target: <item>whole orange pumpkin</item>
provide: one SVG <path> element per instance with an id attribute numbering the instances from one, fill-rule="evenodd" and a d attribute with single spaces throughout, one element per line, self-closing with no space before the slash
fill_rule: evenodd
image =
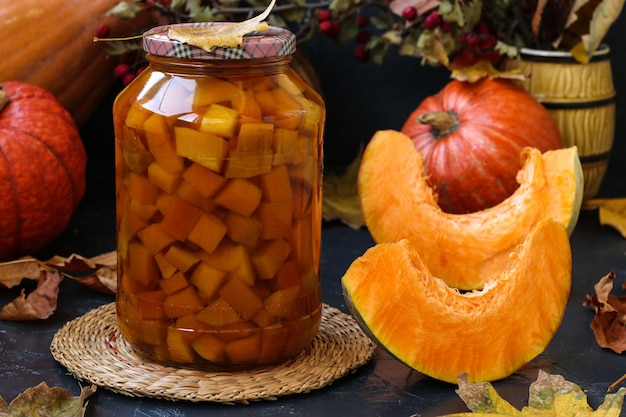
<path id="1" fill-rule="evenodd" d="M 511 195 L 518 187 L 516 176 L 522 165 L 520 154 L 523 147 L 534 147 L 542 152 L 562 148 L 562 139 L 556 123 L 545 108 L 525 90 L 510 81 L 486 78 L 474 83 L 451 81 L 438 94 L 426 98 L 409 117 L 402 128 L 402 132 L 411 137 L 416 148 L 424 157 L 424 170 L 437 194 L 439 207 L 447 213 L 465 213 L 478 211 L 498 204 Z"/>
<path id="2" fill-rule="evenodd" d="M 5 81 L 0 91 L 0 258 L 5 259 L 33 253 L 47 245 L 64 231 L 86 188 L 86 153 L 74 120 L 51 93 L 39 87 L 17 81 Z"/>

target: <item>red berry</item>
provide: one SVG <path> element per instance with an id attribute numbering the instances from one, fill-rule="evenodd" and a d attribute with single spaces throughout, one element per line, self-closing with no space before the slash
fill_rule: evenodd
<path id="1" fill-rule="evenodd" d="M 118 64 L 114 69 L 114 75 L 118 78 L 123 78 L 130 73 L 130 66 L 127 64 L 125 64 L 121 63 L 123 64 Z"/>
<path id="2" fill-rule="evenodd" d="M 320 22 L 327 21 L 331 19 L 331 12 L 327 9 L 317 10 L 317 17 Z"/>
<path id="3" fill-rule="evenodd" d="M 110 33 L 110 28 L 108 25 L 104 24 L 99 24 L 96 30 L 96 37 L 100 38 L 104 38 L 108 36 Z"/>
<path id="4" fill-rule="evenodd" d="M 136 75 L 132 73 L 129 73 L 125 75 L 122 80 L 123 85 L 126 86 L 132 82 L 135 79 Z"/>
<path id="5" fill-rule="evenodd" d="M 441 29 L 444 33 L 448 33 L 452 31 L 453 27 L 453 26 L 452 22 L 444 21 L 441 25 Z"/>
<path id="6" fill-rule="evenodd" d="M 491 33 L 490 32 L 489 27 L 484 22 L 480 22 L 476 30 L 478 34 L 482 34 L 482 35 Z"/>
<path id="7" fill-rule="evenodd" d="M 369 24 L 369 20 L 368 17 L 362 15 L 358 15 L 357 18 L 357 26 L 360 28 L 362 28 L 368 25 Z"/>
<path id="8" fill-rule="evenodd" d="M 465 32 L 467 33 L 462 34 L 461 39 L 460 39 L 462 43 L 468 46 L 476 46 L 480 43 L 480 38 L 476 33 L 472 32 L 469 33 Z"/>
<path id="9" fill-rule="evenodd" d="M 442 16 L 436 11 L 432 11 L 424 20 L 424 27 L 427 29 L 432 30 L 438 27 L 442 24 Z"/>
<path id="10" fill-rule="evenodd" d="M 359 31 L 356 37 L 357 42 L 361 44 L 366 44 L 371 38 L 371 33 L 367 31 Z"/>
<path id="11" fill-rule="evenodd" d="M 171 0 L 161 0 L 161 3 L 165 6 L 170 6 L 171 2 Z"/>
<path id="12" fill-rule="evenodd" d="M 492 49 L 497 43 L 497 37 L 492 34 L 486 34 L 484 35 L 480 35 L 479 38 L 479 47 L 483 49 Z"/>
<path id="13" fill-rule="evenodd" d="M 338 36 L 340 28 L 340 22 L 327 20 L 328 21 L 324 21 L 320 22 L 319 27 L 320 31 L 330 38 L 335 38 Z"/>
<path id="14" fill-rule="evenodd" d="M 403 9 L 402 14 L 402 15 L 406 20 L 411 21 L 415 20 L 416 19 L 418 15 L 417 10 L 414 6 L 408 6 Z"/>
<path id="15" fill-rule="evenodd" d="M 355 59 L 361 62 L 365 62 L 369 60 L 369 54 L 364 44 L 358 44 L 355 49 L 353 55 Z"/>

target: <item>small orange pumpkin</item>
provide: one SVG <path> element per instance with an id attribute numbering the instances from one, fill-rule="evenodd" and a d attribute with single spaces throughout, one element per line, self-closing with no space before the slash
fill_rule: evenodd
<path id="1" fill-rule="evenodd" d="M 16 81 L 5 81 L 0 92 L 0 258 L 5 259 L 33 253 L 49 244 L 63 232 L 85 191 L 86 185 L 85 173 L 87 157 L 79 132 L 71 116 L 48 91 L 36 86 Z"/>
<path id="2" fill-rule="evenodd" d="M 426 98 L 410 116 L 401 131 L 411 138 L 416 148 L 424 157 L 425 172 L 438 197 L 438 205 L 447 213 L 466 213 L 478 211 L 496 205 L 511 195 L 517 188 L 516 176 L 521 167 L 519 155 L 523 147 L 532 147 L 544 152 L 562 147 L 561 135 L 555 122 L 545 108 L 525 90 L 510 81 L 485 79 L 475 83 L 451 81 L 437 95 Z"/>

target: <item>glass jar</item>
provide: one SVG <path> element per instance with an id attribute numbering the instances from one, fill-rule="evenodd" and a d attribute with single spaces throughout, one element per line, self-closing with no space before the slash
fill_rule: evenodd
<path id="1" fill-rule="evenodd" d="M 322 143 L 325 109 L 321 97 L 288 66 L 295 49 L 295 36 L 287 30 L 271 26 L 269 30 L 245 37 L 241 49 L 217 48 L 213 53 L 169 39 L 158 27 L 143 41 L 150 66 L 120 93 L 114 104 L 118 274 L 117 315 L 121 332 L 139 356 L 167 365 L 180 367 L 234 369 L 273 364 L 296 355 L 312 341 L 320 324 L 322 307 L 319 274 L 321 227 Z"/>

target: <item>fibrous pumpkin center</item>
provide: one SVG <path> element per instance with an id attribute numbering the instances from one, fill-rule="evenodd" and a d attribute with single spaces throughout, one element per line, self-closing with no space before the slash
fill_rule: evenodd
<path id="1" fill-rule="evenodd" d="M 431 128 L 433 136 L 437 139 L 455 132 L 459 125 L 459 119 L 457 113 L 450 111 L 439 111 L 422 114 L 416 119 L 420 123 L 429 125 Z"/>

